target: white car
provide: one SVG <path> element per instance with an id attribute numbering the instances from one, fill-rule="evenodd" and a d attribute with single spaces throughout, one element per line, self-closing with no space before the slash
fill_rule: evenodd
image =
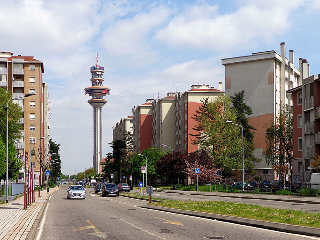
<path id="1" fill-rule="evenodd" d="M 84 199 L 86 198 L 86 192 L 85 188 L 81 185 L 71 185 L 67 190 L 67 199 L 77 198 Z"/>

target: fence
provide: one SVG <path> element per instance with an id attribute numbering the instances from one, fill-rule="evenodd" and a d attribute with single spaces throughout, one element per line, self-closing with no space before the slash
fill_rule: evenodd
<path id="1" fill-rule="evenodd" d="M 24 193 L 24 183 L 9 183 L 8 190 L 8 195 L 12 196 L 17 195 L 23 193 Z M 6 187 L 5 183 L 2 183 L 0 186 L 0 195 L 4 196 L 5 194 L 6 196 Z"/>

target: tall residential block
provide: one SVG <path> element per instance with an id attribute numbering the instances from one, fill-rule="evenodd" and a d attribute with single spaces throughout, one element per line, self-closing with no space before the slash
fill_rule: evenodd
<path id="1" fill-rule="evenodd" d="M 219 89 L 215 89 L 215 88 L 205 84 L 201 85 L 192 85 L 190 90 L 183 93 L 176 93 L 175 97 L 175 133 L 176 137 L 175 144 L 175 150 L 180 151 L 187 153 L 190 153 L 198 150 L 198 145 L 193 143 L 196 139 L 194 135 L 198 133 L 193 129 L 197 124 L 196 120 L 193 118 L 202 103 L 204 99 L 208 98 L 209 101 L 212 101 L 219 96 L 224 95 L 224 91 L 222 91 L 222 84 L 220 81 L 219 85 Z"/>
<path id="2" fill-rule="evenodd" d="M 293 151 L 293 182 L 301 183 L 302 182 L 310 182 L 311 172 L 310 163 L 316 155 L 320 155 L 320 75 L 313 75 L 302 80 L 302 85 L 296 88 L 290 90 L 287 92 L 292 94 L 293 106 Z"/>
<path id="3" fill-rule="evenodd" d="M 222 63 L 225 67 L 225 93 L 231 96 L 245 89 L 245 95 L 244 102 L 252 108 L 253 114 L 249 116 L 249 123 L 256 128 L 254 140 L 255 147 L 254 154 L 257 158 L 263 159 L 263 152 L 265 148 L 265 125 L 276 121 L 277 116 L 283 107 L 288 108 L 292 105 L 291 94 L 287 94 L 287 90 L 297 87 L 301 85 L 303 76 L 300 72 L 294 65 L 294 53 L 291 49 L 289 52 L 289 59 L 286 58 L 285 43 L 280 43 L 281 52 L 280 54 L 274 51 L 260 52 L 245 56 L 222 59 Z M 256 172 L 263 174 L 269 178 L 273 178 L 272 166 L 267 165 L 265 161 L 261 161 L 255 165 Z M 300 62 L 300 69 L 302 65 Z"/>
<path id="4" fill-rule="evenodd" d="M 104 95 L 109 94 L 110 89 L 108 87 L 104 87 L 103 84 L 104 80 L 103 76 L 104 72 L 104 67 L 100 66 L 98 62 L 98 55 L 96 65 L 90 68 L 91 76 L 91 86 L 84 89 L 85 90 L 85 94 L 89 94 L 92 98 L 88 102 L 93 108 L 93 135 L 94 139 L 93 160 L 93 167 L 98 175 L 100 172 L 100 162 L 102 158 L 102 107 L 108 102 L 104 99 Z"/>
<path id="5" fill-rule="evenodd" d="M 146 148 L 151 148 L 152 146 L 152 105 L 153 99 L 147 99 L 145 103 L 138 106 L 134 106 L 132 110 L 133 116 L 133 144 L 134 152 L 141 152 Z"/>
<path id="6" fill-rule="evenodd" d="M 166 97 L 159 99 L 154 100 L 152 103 L 153 104 L 152 109 L 153 130 L 152 135 L 152 146 L 157 148 L 161 148 L 164 152 L 171 151 L 175 150 L 175 93 L 168 93 Z"/>
<path id="7" fill-rule="evenodd" d="M 32 56 L 15 56 L 10 52 L 0 52 L 0 87 L 5 87 L 8 91 L 12 93 L 12 98 L 17 98 L 22 100 L 13 100 L 13 102 L 19 105 L 23 111 L 23 118 L 19 121 L 22 125 L 22 136 L 20 140 L 16 142 L 16 148 L 18 153 L 18 157 L 23 161 L 25 152 L 29 152 L 29 165 L 34 162 L 35 168 L 35 185 L 39 184 L 40 169 L 42 171 L 49 170 L 49 126 L 48 85 L 42 81 L 42 75 L 44 72 L 44 68 L 43 63 Z M 23 99 L 24 95 L 28 93 L 36 93 L 36 94 Z M 18 178 L 22 179 L 24 170 L 23 168 Z"/>

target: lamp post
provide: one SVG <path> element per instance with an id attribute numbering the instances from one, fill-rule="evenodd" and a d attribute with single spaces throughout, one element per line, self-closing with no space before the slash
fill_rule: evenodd
<path id="1" fill-rule="evenodd" d="M 9 106 L 8 106 L 10 101 L 15 100 L 22 100 L 23 98 L 13 98 L 9 100 L 8 99 L 7 105 L 4 107 L 6 111 L 6 203 L 8 203 L 8 183 L 9 185 L 8 177 L 9 179 L 8 175 L 9 171 L 8 170 L 8 134 L 8 114 Z M 35 95 L 37 93 L 29 93 L 24 95 L 24 98 L 31 96 L 31 95 Z"/>
<path id="2" fill-rule="evenodd" d="M 230 123 L 234 125 L 239 126 L 241 127 L 242 139 L 242 193 L 244 190 L 244 146 L 243 131 L 243 126 L 232 122 L 233 121 L 228 120 L 225 122 Z"/>

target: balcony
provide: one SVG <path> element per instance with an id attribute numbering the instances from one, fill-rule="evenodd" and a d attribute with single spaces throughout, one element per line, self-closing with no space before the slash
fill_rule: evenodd
<path id="1" fill-rule="evenodd" d="M 314 97 L 312 96 L 308 98 L 305 98 L 304 101 L 304 110 L 312 109 L 314 106 Z"/>
<path id="2" fill-rule="evenodd" d="M 24 93 L 13 93 L 12 96 L 14 98 L 19 98 L 23 99 L 24 97 Z"/>
<path id="3" fill-rule="evenodd" d="M 24 73 L 24 69 L 22 68 L 13 68 L 13 74 L 23 75 Z"/>
<path id="4" fill-rule="evenodd" d="M 24 149 L 24 142 L 19 142 L 14 145 L 16 145 L 16 149 Z"/>
<path id="5" fill-rule="evenodd" d="M 5 74 L 6 75 L 8 73 L 7 68 L 0 68 L 0 74 Z"/>
<path id="6" fill-rule="evenodd" d="M 314 132 L 314 122 L 309 122 L 305 123 L 305 134 L 310 134 Z"/>
<path id="7" fill-rule="evenodd" d="M 8 86 L 8 82 L 6 81 L 0 81 L 0 87 L 7 87 Z"/>
<path id="8" fill-rule="evenodd" d="M 315 150 L 314 146 L 312 147 L 305 147 L 305 158 L 310 158 L 310 159 L 314 157 L 315 155 Z"/>
<path id="9" fill-rule="evenodd" d="M 13 87 L 24 87 L 24 81 L 13 81 L 12 84 Z"/>

